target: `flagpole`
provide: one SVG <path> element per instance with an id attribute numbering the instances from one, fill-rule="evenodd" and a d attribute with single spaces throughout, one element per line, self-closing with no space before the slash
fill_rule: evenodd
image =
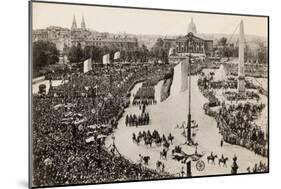
<path id="1" fill-rule="evenodd" d="M 98 118 L 100 117 L 98 117 L 99 115 L 98 116 L 99 111 L 98 113 L 99 110 L 97 106 L 97 115 L 96 113 L 97 125 L 99 120 Z M 96 99 L 97 97 L 98 85 L 97 87 L 96 85 Z"/>

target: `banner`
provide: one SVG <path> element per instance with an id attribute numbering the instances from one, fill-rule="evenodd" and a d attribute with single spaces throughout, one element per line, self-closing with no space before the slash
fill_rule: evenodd
<path id="1" fill-rule="evenodd" d="M 175 49 L 174 48 L 170 48 L 169 51 L 168 56 L 174 55 L 174 51 Z"/>
<path id="2" fill-rule="evenodd" d="M 114 60 L 120 59 L 120 52 L 118 51 L 119 52 L 115 52 L 114 56 Z"/>
<path id="3" fill-rule="evenodd" d="M 83 72 L 86 73 L 91 70 L 92 70 L 92 66 L 91 59 L 90 57 L 89 59 L 85 60 L 83 64 Z"/>
<path id="4" fill-rule="evenodd" d="M 188 86 L 188 59 L 187 61 L 183 61 L 174 67 L 174 71 L 173 80 L 172 82 L 170 96 L 175 96 L 182 92 L 186 90 Z"/>
<path id="5" fill-rule="evenodd" d="M 110 56 L 111 55 L 107 54 L 103 56 L 103 64 L 106 65 L 106 64 L 110 64 Z"/>

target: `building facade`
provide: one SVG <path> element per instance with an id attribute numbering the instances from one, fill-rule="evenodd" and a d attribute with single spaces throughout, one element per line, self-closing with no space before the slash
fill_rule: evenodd
<path id="1" fill-rule="evenodd" d="M 113 45 L 118 48 L 123 49 L 132 49 L 138 46 L 138 42 L 137 38 L 133 37 L 129 37 L 125 35 L 118 35 L 98 32 L 92 31 L 86 28 L 86 23 L 83 15 L 82 18 L 80 28 L 77 25 L 75 16 L 73 16 L 73 20 L 70 29 L 54 26 L 50 26 L 45 29 L 34 30 L 32 34 L 32 40 L 35 41 L 43 40 L 44 41 L 50 41 L 56 44 L 56 46 L 61 53 L 63 53 L 65 48 L 66 49 L 74 45 L 76 46 L 80 43 L 83 49 L 86 46 L 92 46 L 92 45 L 101 47 L 104 46 L 109 46 Z"/>
<path id="2" fill-rule="evenodd" d="M 177 37 L 172 39 L 170 38 L 166 38 L 162 41 L 164 41 L 164 46 L 167 51 L 169 51 L 169 57 L 172 59 L 182 59 L 187 56 L 188 56 L 191 52 L 192 56 L 204 57 L 209 56 L 213 56 L 213 49 L 214 51 L 213 44 L 213 40 L 211 39 L 205 39 L 197 34 L 197 29 L 195 24 L 192 18 L 188 26 L 188 32 L 186 35 Z"/>

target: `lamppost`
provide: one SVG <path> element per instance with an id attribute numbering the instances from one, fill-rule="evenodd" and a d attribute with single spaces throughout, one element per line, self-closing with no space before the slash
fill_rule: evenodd
<path id="1" fill-rule="evenodd" d="M 115 148 L 115 136 L 116 135 L 112 134 L 112 138 L 111 136 L 113 142 L 112 146 L 113 144 L 113 148 Z"/>
<path id="2" fill-rule="evenodd" d="M 189 56 L 188 57 L 188 73 L 189 71 L 188 78 L 188 108 L 187 125 L 187 144 L 193 144 L 193 142 L 191 136 L 191 59 L 192 43 L 193 39 L 192 41 L 193 34 L 191 33 L 192 32 L 188 33 Z"/>
<path id="3" fill-rule="evenodd" d="M 203 171 L 205 168 L 205 163 L 200 159 L 202 158 L 204 154 L 201 154 L 197 152 L 197 146 L 195 149 L 195 152 L 191 154 L 188 154 L 184 152 L 181 152 L 181 155 L 183 155 L 178 157 L 182 157 L 177 160 L 180 161 L 181 161 L 182 164 L 186 165 L 186 177 L 192 177 L 191 166 L 191 161 L 196 162 L 195 166 L 198 171 Z M 184 166 L 182 166 L 181 171 L 180 173 L 183 178 L 184 176 Z"/>

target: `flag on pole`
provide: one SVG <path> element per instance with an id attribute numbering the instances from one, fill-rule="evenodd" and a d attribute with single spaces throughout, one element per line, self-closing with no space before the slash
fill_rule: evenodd
<path id="1" fill-rule="evenodd" d="M 170 56 L 174 54 L 174 48 L 170 48 L 169 51 L 168 56 Z"/>
<path id="2" fill-rule="evenodd" d="M 92 70 L 92 65 L 91 61 L 92 63 L 91 58 L 90 58 L 86 60 L 85 60 L 83 64 L 83 72 L 86 73 L 91 70 Z"/>
<path id="3" fill-rule="evenodd" d="M 118 52 L 115 52 L 114 56 L 114 60 L 120 59 L 120 51 L 116 51 Z"/>
<path id="4" fill-rule="evenodd" d="M 110 56 L 111 55 L 107 54 L 103 56 L 103 64 L 108 65 L 106 64 L 110 64 Z"/>
<path id="5" fill-rule="evenodd" d="M 188 65 L 188 61 L 182 61 L 174 67 L 174 70 L 173 79 L 170 91 L 170 96 L 175 96 L 179 94 L 181 92 L 185 91 L 188 87 L 188 72 L 189 70 Z"/>
<path id="6" fill-rule="evenodd" d="M 93 99 L 93 104 L 95 107 L 95 102 L 97 98 L 97 94 L 98 86 L 96 85 L 92 88 L 91 89 L 91 95 Z"/>

